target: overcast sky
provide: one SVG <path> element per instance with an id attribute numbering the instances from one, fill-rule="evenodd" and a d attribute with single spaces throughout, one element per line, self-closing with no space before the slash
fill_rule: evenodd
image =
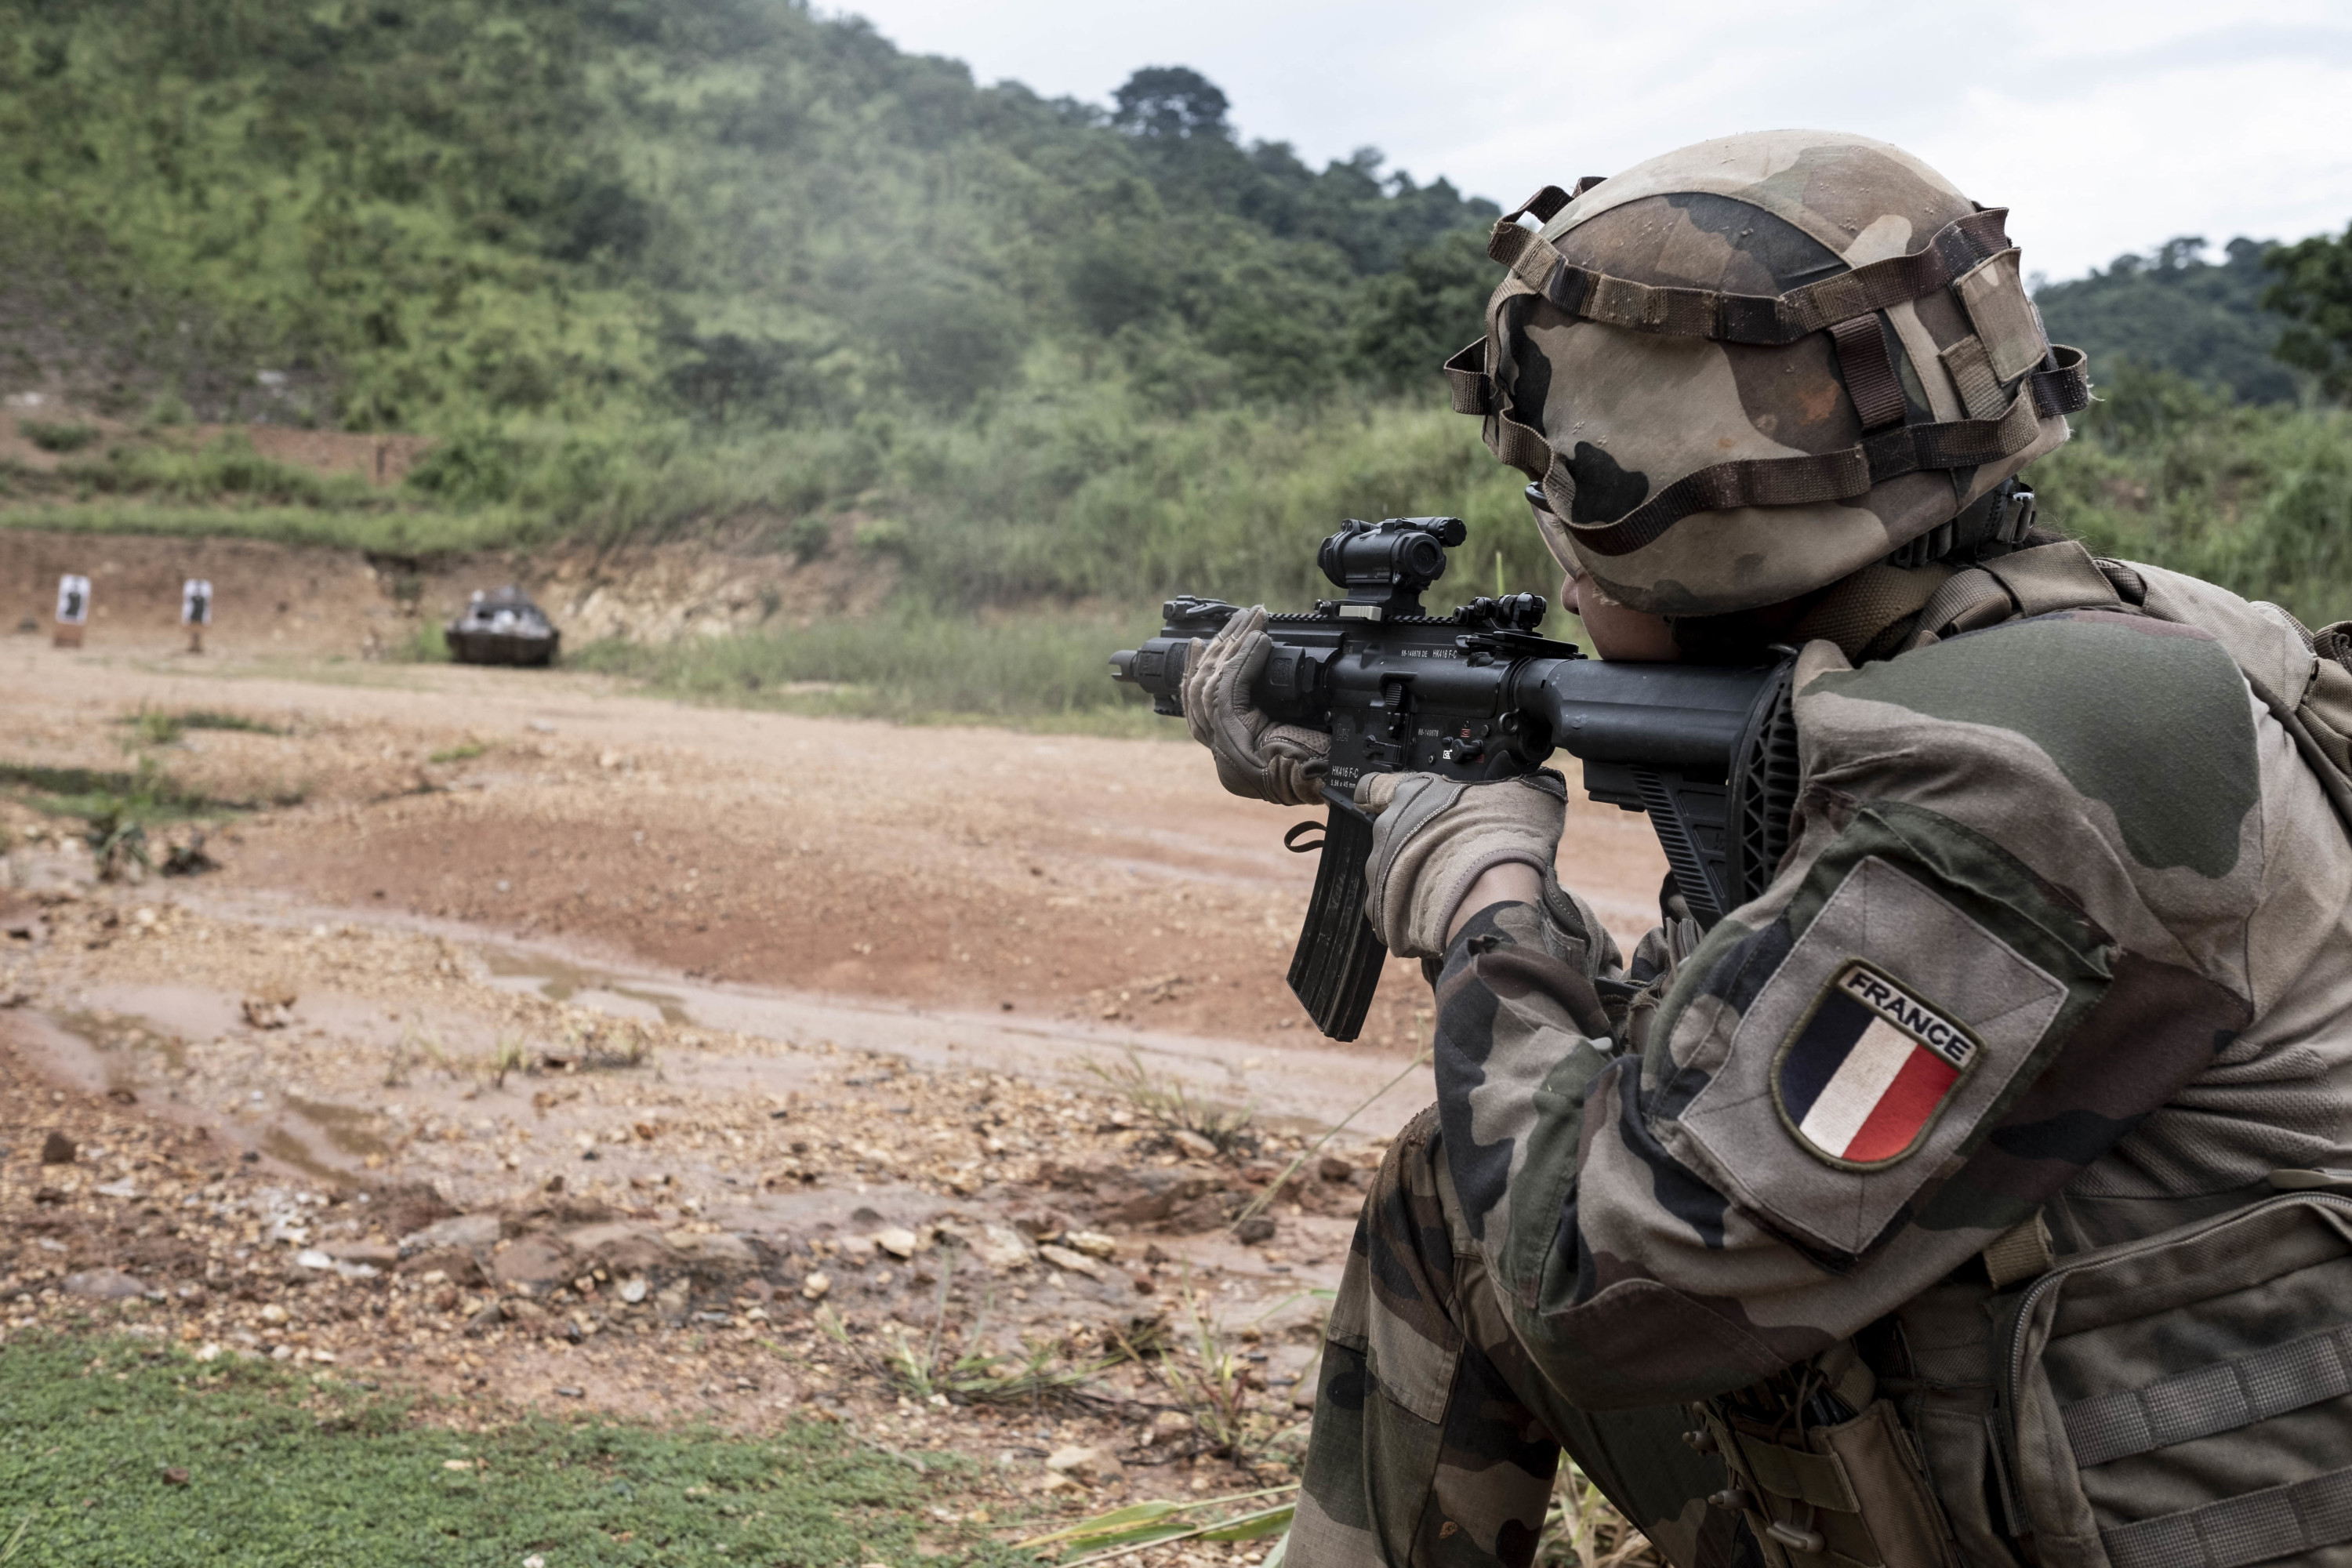
<path id="1" fill-rule="evenodd" d="M 2065 278 L 2178 235 L 2293 238 L 2352 224 L 2352 0 L 2058 0 L 1920 4 L 1914 0 L 1815 0 L 1768 5 L 1716 0 L 1423 5 L 1377 0 L 869 0 L 847 6 L 907 50 L 963 58 L 983 82 L 1013 78 L 1045 94 L 1103 102 L 1137 66 L 1188 65 L 1223 88 L 1242 137 L 1289 142 L 1316 164 L 1370 143 L 1422 182 L 1439 175 L 1508 205 L 1541 184 L 1612 173 L 1659 152 L 1724 133 L 1794 125 L 1851 131 L 1899 143 L 1938 167 L 1978 202 L 2006 206 L 2028 270 Z"/>

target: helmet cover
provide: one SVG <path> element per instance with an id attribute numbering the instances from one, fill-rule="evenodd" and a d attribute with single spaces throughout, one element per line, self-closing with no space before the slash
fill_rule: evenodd
<path id="1" fill-rule="evenodd" d="M 2081 353 L 2048 345 L 1998 209 L 1980 209 L 1933 170 L 1897 148 L 1848 134 L 1788 130 L 1724 138 L 1673 152 L 1570 194 L 1551 186 L 1496 225 L 1488 253 L 1512 268 L 1489 300 L 1486 335 L 1447 364 L 1457 409 L 1483 415 L 1488 446 L 1539 485 L 1537 520 L 1555 554 L 1622 604 L 1671 617 L 1713 616 L 1777 603 L 1844 577 L 1942 524 L 2069 435 L 2064 416 L 2089 400 Z"/>

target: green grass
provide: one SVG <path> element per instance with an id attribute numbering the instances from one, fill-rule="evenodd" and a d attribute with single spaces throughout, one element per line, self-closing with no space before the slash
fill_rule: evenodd
<path id="1" fill-rule="evenodd" d="M 505 548 L 523 542 L 536 531 L 535 526 L 501 509 L 466 513 L 431 509 L 390 511 L 328 510 L 289 505 L 235 506 L 200 503 L 173 504 L 138 499 L 101 499 L 84 503 L 42 498 L 13 503 L 0 502 L 0 527 L 75 533 L 198 538 L 248 538 L 289 544 L 372 551 L 408 556 Z"/>
<path id="2" fill-rule="evenodd" d="M 196 447 L 141 441 L 114 444 L 99 458 L 59 465 L 57 479 L 86 494 L 137 496 L 163 502 L 201 503 L 226 497 L 325 510 L 383 509 L 388 504 L 382 491 L 356 473 L 326 474 L 260 456 L 242 431 L 231 431 Z"/>
<path id="3" fill-rule="evenodd" d="M 0 763 L 0 791 L 14 794 L 37 809 L 51 815 L 92 819 L 104 816 L 142 825 L 215 814 L 236 807 L 183 789 L 148 758 L 142 758 L 136 772 L 111 772 L 79 767 L 58 768 Z"/>
<path id="4" fill-rule="evenodd" d="M 150 709 L 142 705 L 137 711 L 119 721 L 131 728 L 134 741 L 141 744 L 162 746 L 175 743 L 183 737 L 184 725 L 177 717 L 164 710 Z"/>
<path id="5" fill-rule="evenodd" d="M 825 1565 L 916 1562 L 919 1540 L 962 1563 L 1027 1561 L 972 1531 L 934 1524 L 928 1514 L 969 1467 L 950 1458 L 920 1477 L 905 1461 L 856 1446 L 835 1426 L 802 1426 L 768 1439 L 537 1415 L 478 1433 L 440 1429 L 419 1419 L 431 1411 L 335 1377 L 310 1376 L 226 1358 L 208 1364 L 137 1340 L 29 1339 L 0 1348 L 0 1548 L 12 1564 L 270 1565 L 479 1564 L 508 1568 L 538 1552 L 552 1565 L 712 1563 Z"/>
<path id="6" fill-rule="evenodd" d="M 282 737 L 291 732 L 289 728 L 236 713 L 200 709 L 188 710 L 175 716 L 177 724 L 185 730 L 246 732 Z"/>
<path id="7" fill-rule="evenodd" d="M 239 714 L 202 709 L 176 712 L 143 706 L 118 721 L 131 728 L 135 743 L 160 746 L 176 743 L 187 731 L 236 731 L 282 737 L 291 732 L 289 729 Z"/>
<path id="8" fill-rule="evenodd" d="M 2076 421 L 2077 437 L 2028 471 L 2050 520 L 2098 551 L 2190 573 L 2250 597 L 2274 600 L 2314 626 L 2352 616 L 2352 410 L 2243 405 L 2170 373 L 2126 364 L 2098 389 L 2099 401 Z"/>
<path id="9" fill-rule="evenodd" d="M 478 742 L 468 742 L 436 751 L 428 754 L 428 762 L 435 764 L 446 764 L 476 759 L 483 755 L 487 750 L 486 746 Z"/>

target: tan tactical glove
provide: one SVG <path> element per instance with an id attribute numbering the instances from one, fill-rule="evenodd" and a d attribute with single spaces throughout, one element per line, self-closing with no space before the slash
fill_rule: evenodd
<path id="1" fill-rule="evenodd" d="M 1321 804 L 1320 782 L 1328 765 L 1329 737 L 1313 730 L 1273 723 L 1251 700 L 1250 687 L 1265 668 L 1273 645 L 1264 629 L 1267 614 L 1261 605 L 1234 615 L 1210 642 L 1191 641 L 1182 684 L 1181 701 L 1191 735 L 1212 751 L 1221 783 L 1234 795 L 1297 806 Z"/>
<path id="2" fill-rule="evenodd" d="M 1518 779 L 1474 784 L 1418 773 L 1366 775 L 1354 792 L 1357 804 L 1375 819 L 1365 914 L 1391 952 L 1405 957 L 1444 957 L 1448 928 L 1464 897 L 1479 877 L 1493 867 L 1518 861 L 1535 868 L 1545 882 L 1548 899 L 1558 885 L 1551 870 L 1566 819 L 1566 784 L 1558 773 L 1546 770 Z"/>

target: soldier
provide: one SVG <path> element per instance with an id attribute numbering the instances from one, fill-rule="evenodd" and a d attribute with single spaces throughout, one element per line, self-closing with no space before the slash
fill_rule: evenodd
<path id="1" fill-rule="evenodd" d="M 1507 266 L 1482 341 L 1447 367 L 1496 457 L 1517 467 L 1595 652 L 1609 658 L 1753 662 L 1787 646 L 1802 784 L 1770 888 L 1703 933 L 1675 896 L 1628 961 L 1553 869 L 1566 805 L 1557 774 L 1469 786 L 1422 773 L 1367 777 L 1356 798 L 1378 817 L 1368 914 L 1393 952 L 1422 958 L 1435 985 L 1437 1102 L 1393 1142 L 1366 1206 L 1328 1330 L 1313 1436 L 1286 1565 L 1528 1563 L 1563 1448 L 1677 1568 L 1764 1561 L 1775 1568 L 2212 1568 L 2265 1561 L 2341 1561 L 2352 1533 L 2352 1205 L 2326 1193 L 2352 1189 L 2352 642 L 2180 574 L 2105 560 L 2037 525 L 2017 471 L 2060 444 L 2088 394 L 2078 353 L 2047 346 L 2001 223 L 1913 157 L 1856 137 L 1780 132 L 1704 143 L 1532 202 L 1497 225 L 1490 253 Z M 1262 616 L 1245 613 L 1192 658 L 1183 705 L 1229 789 L 1296 804 L 1314 800 L 1325 738 L 1255 713 L 1248 685 L 1265 658 Z"/>

